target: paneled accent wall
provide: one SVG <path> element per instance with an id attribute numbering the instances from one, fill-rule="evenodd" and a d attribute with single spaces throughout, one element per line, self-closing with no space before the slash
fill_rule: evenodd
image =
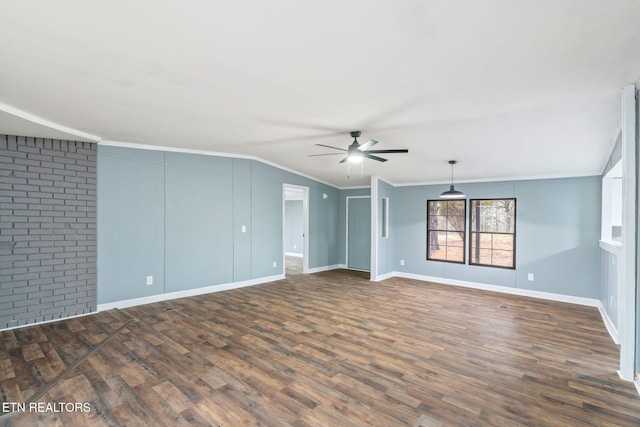
<path id="1" fill-rule="evenodd" d="M 323 268 L 338 264 L 338 189 L 256 160 L 230 157 L 112 146 L 100 144 L 98 154 L 98 302 L 100 308 L 138 304 L 216 286 L 229 286 L 271 280 L 284 274 L 283 184 L 309 187 L 309 268 Z"/>
<path id="2" fill-rule="evenodd" d="M 0 329 L 72 316 L 96 311 L 96 144 L 91 143 L 0 135 Z"/>

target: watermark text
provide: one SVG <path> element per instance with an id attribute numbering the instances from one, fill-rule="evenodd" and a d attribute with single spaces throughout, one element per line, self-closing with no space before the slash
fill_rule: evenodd
<path id="1" fill-rule="evenodd" d="M 17 412 L 53 413 L 62 413 L 81 412 L 86 413 L 91 412 L 91 404 L 87 402 L 31 402 L 27 403 L 23 402 L 2 402 L 2 413 Z"/>

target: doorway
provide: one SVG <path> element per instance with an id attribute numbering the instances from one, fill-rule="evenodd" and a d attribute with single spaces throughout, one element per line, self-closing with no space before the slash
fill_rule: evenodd
<path id="1" fill-rule="evenodd" d="M 371 259 L 371 200 L 370 196 L 348 196 L 346 199 L 346 258 L 347 268 L 357 270 L 366 271 L 370 271 Z"/>
<path id="2" fill-rule="evenodd" d="M 289 184 L 283 184 L 283 263 L 285 276 L 300 274 L 306 274 L 308 271 L 308 203 L 308 187 L 300 186 Z"/>

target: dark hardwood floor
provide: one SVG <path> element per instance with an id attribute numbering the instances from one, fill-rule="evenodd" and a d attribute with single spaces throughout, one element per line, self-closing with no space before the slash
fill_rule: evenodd
<path id="1" fill-rule="evenodd" d="M 338 270 L 311 275 L 289 274 L 285 281 L 142 306 L 0 333 L 0 395 L 3 402 L 89 403 L 91 412 L 17 412 L 1 415 L 0 426 L 91 425 L 357 426 L 520 426 L 640 425 L 640 399 L 633 385 L 617 378 L 619 352 L 604 328 L 597 309 L 402 279 L 371 283 L 366 273 Z"/>

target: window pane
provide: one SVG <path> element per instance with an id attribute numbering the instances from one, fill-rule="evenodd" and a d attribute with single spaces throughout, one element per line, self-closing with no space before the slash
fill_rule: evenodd
<path id="1" fill-rule="evenodd" d="M 461 247 L 456 247 L 448 246 L 447 249 L 447 256 L 446 260 L 448 261 L 457 262 L 462 262 L 464 249 L 461 245 Z"/>
<path id="2" fill-rule="evenodd" d="M 513 265 L 513 252 L 509 251 L 495 250 L 492 253 L 492 265 L 510 267 Z"/>
<path id="3" fill-rule="evenodd" d="M 430 217 L 430 222 L 429 226 L 431 230 L 446 230 L 447 228 L 447 217 L 438 215 Z"/>
<path id="4" fill-rule="evenodd" d="M 480 257 L 478 263 L 480 264 L 491 265 L 491 252 L 493 252 L 489 249 L 480 249 L 479 254 Z"/>
<path id="5" fill-rule="evenodd" d="M 493 236 L 493 249 L 507 250 L 512 251 L 513 249 L 513 235 L 509 234 L 497 234 Z"/>
<path id="6" fill-rule="evenodd" d="M 457 232 L 448 232 L 446 233 L 447 237 L 447 245 L 450 246 L 463 247 L 464 245 L 464 237 L 463 233 Z"/>
<path id="7" fill-rule="evenodd" d="M 448 230 L 454 230 L 459 231 L 464 230 L 465 226 L 465 217 L 462 215 L 456 215 L 452 216 L 448 216 Z"/>
<path id="8" fill-rule="evenodd" d="M 446 232 L 431 231 L 430 233 L 429 231 L 428 258 L 431 259 L 446 260 Z"/>
<path id="9" fill-rule="evenodd" d="M 479 233 L 475 241 L 475 242 L 479 242 L 479 247 L 482 249 L 491 249 L 492 247 L 493 235 L 488 233 Z"/>
<path id="10" fill-rule="evenodd" d="M 447 215 L 451 215 L 449 216 L 456 215 L 464 215 L 465 206 L 465 202 L 463 201 L 451 201 L 447 202 L 444 203 L 447 203 Z"/>
<path id="11" fill-rule="evenodd" d="M 446 215 L 446 210 L 447 206 L 441 202 L 439 202 L 435 201 L 437 202 L 432 202 L 433 208 L 435 210 L 431 211 L 435 214 L 442 215 Z"/>

